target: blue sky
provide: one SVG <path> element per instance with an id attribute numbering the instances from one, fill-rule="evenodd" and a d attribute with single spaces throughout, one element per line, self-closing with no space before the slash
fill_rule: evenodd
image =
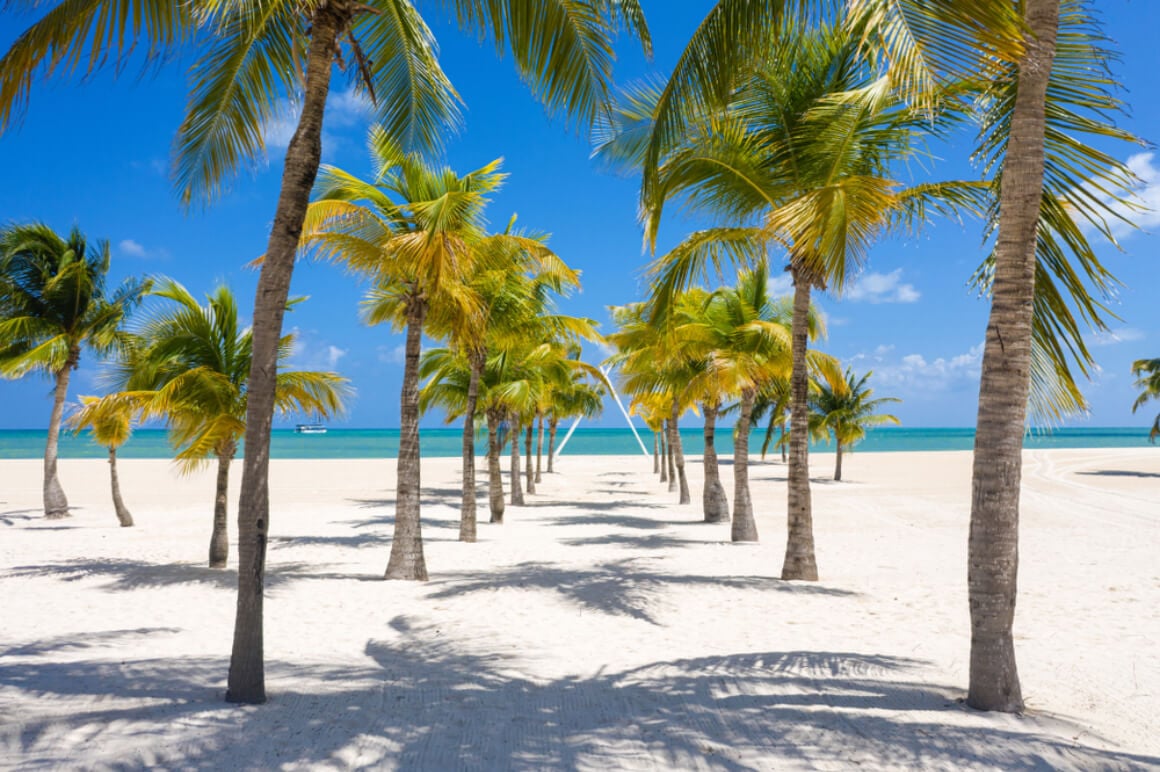
<path id="1" fill-rule="evenodd" d="M 99 74 L 87 80 L 59 80 L 36 84 L 24 121 L 0 137 L 0 221 L 42 220 L 62 232 L 77 224 L 91 239 L 107 238 L 113 246 L 113 278 L 142 273 L 169 274 L 199 295 L 226 281 L 250 308 L 257 276 L 243 266 L 264 250 L 276 199 L 282 154 L 292 122 L 269 126 L 270 159 L 233 181 L 230 192 L 209 208 L 183 212 L 168 181 L 169 148 L 184 106 L 187 59 L 176 60 L 147 76 Z M 589 141 L 561 118 L 550 118 L 521 82 L 510 61 L 444 21 L 438 3 L 419 1 L 441 44 L 442 63 L 466 102 L 464 128 L 448 142 L 447 161 L 462 172 L 501 156 L 510 179 L 489 208 L 491 222 L 501 227 L 515 211 L 522 226 L 552 233 L 551 246 L 583 275 L 583 291 L 561 303 L 561 311 L 607 322 L 607 306 L 643 299 L 641 230 L 636 220 L 637 181 L 611 175 L 590 159 Z M 966 283 L 983 256 L 981 223 L 937 221 L 916 237 L 881 242 L 870 254 L 867 266 L 844 297 L 819 296 L 831 333 L 820 347 L 862 371 L 873 368 L 876 393 L 902 398 L 894 411 L 908 426 L 973 426 L 981 347 L 988 305 Z M 357 387 L 345 426 L 397 427 L 403 339 L 385 327 L 366 328 L 357 317 L 362 285 L 331 266 L 303 263 L 296 270 L 291 294 L 310 297 L 286 317 L 299 336 L 298 367 L 337 369 Z M 1070 426 L 1150 425 L 1152 412 L 1132 416 L 1131 360 L 1160 355 L 1160 265 L 1155 258 L 1160 215 L 1153 211 L 1138 218 L 1144 230 L 1122 234 L 1121 251 L 1102 245 L 1098 253 L 1125 285 L 1111 308 L 1121 317 L 1110 334 L 1090 337 L 1100 370 L 1086 388 L 1093 412 Z M 1145 0 L 1107 0 L 1099 4 L 1107 32 L 1122 54 L 1115 68 L 1131 110 L 1120 123 L 1146 139 L 1160 138 L 1160 90 L 1155 83 L 1160 58 L 1152 35 L 1160 14 Z M 657 53 L 650 64 L 624 40 L 617 71 L 620 82 L 667 70 L 712 2 L 644 0 Z M 323 160 L 359 174 L 370 173 L 364 146 L 366 116 L 340 76 L 328 110 Z M 19 382 L 0 381 L 0 428 L 40 428 L 48 424 L 50 383 L 31 376 Z M 1160 210 L 1160 155 L 1145 147 L 1115 147 L 1145 181 L 1139 195 Z M 939 149 L 940 160 L 926 163 L 942 178 L 973 173 L 967 162 L 969 136 Z M 698 224 L 668 215 L 658 247 L 668 249 Z M 0 11 L 0 46 L 6 50 L 28 18 Z M 84 361 L 69 394 L 96 393 L 97 364 Z M 602 425 L 623 425 L 614 404 L 608 403 Z M 587 358 L 598 360 L 602 352 L 590 347 Z"/>

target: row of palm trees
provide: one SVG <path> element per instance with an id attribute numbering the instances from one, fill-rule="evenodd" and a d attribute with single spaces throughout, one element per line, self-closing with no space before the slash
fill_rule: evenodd
<path id="1" fill-rule="evenodd" d="M 733 432 L 733 485 L 732 541 L 758 540 L 748 477 L 749 441 L 755 415 L 770 414 L 763 455 L 775 427 L 782 427 L 782 446 L 796 434 L 785 430 L 793 364 L 792 300 L 771 297 L 767 264 L 761 260 L 753 270 L 741 270 L 736 285 L 709 292 L 698 287 L 682 291 L 671 300 L 662 319 L 650 305 L 642 303 L 613 309 L 618 328 L 608 338 L 618 350 L 608 361 L 620 371 L 623 389 L 632 397 L 632 408 L 656 434 L 656 470 L 685 505 L 691 501 L 679 428 L 680 415 L 697 408 L 703 417 L 704 446 L 702 507 L 705 523 L 730 520 L 728 498 L 721 482 L 714 442 L 718 417 L 726 412 L 737 412 Z M 841 479 L 842 452 L 864 437 L 866 427 L 898 420 L 877 411 L 892 398 L 874 399 L 867 383 L 869 373 L 858 379 L 851 370 L 843 374 L 836 360 L 820 352 L 810 350 L 806 360 L 811 373 L 808 390 L 808 422 L 795 424 L 798 433 L 817 439 L 833 438 L 837 444 L 836 481 Z M 822 316 L 812 307 L 806 315 L 807 336 L 815 340 L 825 332 Z"/>
<path id="2" fill-rule="evenodd" d="M 1124 190 L 1131 177 L 1121 163 L 1082 144 L 1081 135 L 1131 139 L 1107 118 L 1119 105 L 1103 64 L 1110 60 L 1084 0 L 922 2 L 918 0 L 717 0 L 661 86 L 616 115 L 627 138 L 615 153 L 640 168 L 647 231 L 654 240 L 664 202 L 686 194 L 722 218 L 722 230 L 696 240 L 657 265 L 656 309 L 660 316 L 702 262 L 731 257 L 749 266 L 755 247 L 784 249 L 795 287 L 791 382 L 793 426 L 806 426 L 806 317 L 813 288 L 838 289 L 878 233 L 953 205 L 983 211 L 996 234 L 994 251 L 976 278 L 994 299 L 984 348 L 969 551 L 972 636 L 970 704 L 983 709 L 1018 710 L 1022 707 L 1011 632 L 1015 598 L 1020 450 L 1032 382 L 1047 388 L 1039 405 L 1058 411 L 1083 405 L 1070 368 L 1091 362 L 1074 317 L 1100 327 L 1104 310 L 1095 297 L 1113 282 L 1094 257 L 1076 218 L 1108 235 L 1106 194 Z M 189 110 L 177 137 L 176 179 L 182 200 L 210 199 L 241 164 L 262 154 L 261 128 L 282 93 L 301 94 L 299 125 L 287 150 L 280 194 L 255 302 L 253 356 L 239 525 L 241 571 L 228 700 L 263 702 L 262 587 L 269 518 L 266 470 L 281 328 L 294 262 L 320 157 L 322 121 L 334 63 L 351 62 L 357 88 L 372 100 L 387 134 L 409 149 L 435 145 L 458 109 L 454 90 L 440 68 L 430 32 L 411 2 L 168 3 L 132 1 L 54 6 L 0 58 L 0 129 L 8 127 L 37 75 L 123 64 L 132 56 L 161 57 L 193 39 L 206 47 L 193 69 Z M 649 50 L 648 29 L 638 3 L 627 0 L 592 0 L 540 5 L 452 0 L 458 22 L 510 49 L 518 68 L 548 108 L 570 112 L 583 127 L 609 113 L 613 31 L 626 28 Z M 982 184 L 902 187 L 889 176 L 890 164 L 911 152 L 911 134 L 977 118 L 986 177 Z M 811 519 L 805 431 L 790 435 L 790 530 L 804 546 Z M 811 551 L 787 552 L 786 578 L 817 578 Z"/>

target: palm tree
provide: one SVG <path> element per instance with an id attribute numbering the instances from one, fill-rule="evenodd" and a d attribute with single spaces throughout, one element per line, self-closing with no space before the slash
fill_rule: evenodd
<path id="1" fill-rule="evenodd" d="M 111 490 L 116 517 L 122 527 L 133 527 L 133 517 L 122 500 L 117 469 L 117 449 L 127 441 L 131 435 L 133 416 L 137 409 L 133 401 L 118 394 L 111 394 L 104 397 L 80 396 L 80 408 L 69 417 L 68 424 L 78 433 L 89 428 L 95 441 L 107 449 L 110 468 Z"/>
<path id="2" fill-rule="evenodd" d="M 403 382 L 400 406 L 400 427 L 394 536 L 385 579 L 427 580 L 420 524 L 419 363 L 424 325 L 430 315 L 446 320 L 446 324 L 469 328 L 482 318 L 481 300 L 466 281 L 479 261 L 493 254 L 474 247 L 484 236 L 483 211 L 489 195 L 503 183 L 499 159 L 461 177 L 447 168 L 436 167 L 415 153 L 403 153 L 382 127 L 371 130 L 370 146 L 375 172 L 373 184 L 333 167 L 324 167 L 316 201 L 310 206 L 302 236 L 303 247 L 371 278 L 373 282 L 364 302 L 364 318 L 370 324 L 389 323 L 406 334 Z"/>
<path id="3" fill-rule="evenodd" d="M 989 170 L 997 169 L 990 223 L 997 232 L 996 249 L 980 277 L 991 293 L 996 314 L 988 321 L 976 442 L 969 566 L 972 623 L 971 670 L 968 704 L 978 709 L 1016 711 L 1022 707 L 1011 634 L 1015 603 L 1020 451 L 1029 395 L 1050 416 L 1083 405 L 1071 368 L 1085 372 L 1091 361 L 1067 299 L 1091 326 L 1102 329 L 1106 310 L 1094 297 L 1114 284 L 1075 223 L 1077 216 L 1106 237 L 1117 214 L 1107 201 L 1127 191 L 1131 176 L 1120 161 L 1081 143 L 1083 133 L 1131 140 L 1107 115 L 1120 107 L 1107 66 L 1110 57 L 1085 1 L 1044 0 L 1014 4 L 969 0 L 951 3 L 853 1 L 847 5 L 849 28 L 864 30 L 867 48 L 910 104 L 931 110 L 948 105 L 944 83 L 965 78 L 970 87 L 961 105 L 985 105 L 979 154 Z M 697 30 L 653 104 L 645 139 L 636 141 L 644 172 L 643 197 L 647 203 L 659 183 L 663 157 L 684 141 L 689 127 L 732 97 L 735 83 L 752 65 L 765 40 L 786 38 L 804 9 L 825 10 L 821 2 L 719 0 Z"/>
<path id="4" fill-rule="evenodd" d="M 848 368 L 844 378 L 831 382 L 823 378 L 815 381 L 816 386 L 811 397 L 811 416 L 809 432 L 816 439 L 825 439 L 829 436 L 833 437 L 836 447 L 835 481 L 841 481 L 843 449 L 849 449 L 865 437 L 866 428 L 887 423 L 900 424 L 899 419 L 893 415 L 876 412 L 886 403 L 901 401 L 890 397 L 872 399 L 873 390 L 866 385 L 872 370 L 858 378 L 852 370 Z"/>
<path id="5" fill-rule="evenodd" d="M 552 393 L 552 398 L 548 421 L 547 473 L 554 473 L 555 446 L 559 422 L 567 419 L 592 418 L 600 414 L 603 408 L 603 398 L 605 393 L 603 387 L 583 380 L 586 376 L 582 373 L 575 373 L 569 385 L 563 388 L 556 388 Z"/>
<path id="6" fill-rule="evenodd" d="M 1142 390 L 1132 406 L 1133 413 L 1151 399 L 1160 399 L 1160 359 L 1141 359 L 1132 363 L 1132 373 L 1136 378 L 1135 386 Z M 1160 436 L 1160 415 L 1158 415 L 1150 431 L 1149 440 L 1154 443 L 1157 436 Z"/>
<path id="7" fill-rule="evenodd" d="M 18 39 L 0 61 L 0 132 L 7 127 L 27 99 L 34 76 L 70 72 L 83 62 L 88 73 L 109 62 L 119 69 L 136 55 L 155 62 L 187 40 L 206 45 L 192 70 L 193 92 L 177 140 L 176 179 L 182 200 L 212 199 L 242 163 L 263 155 L 262 125 L 273 116 L 281 94 L 300 95 L 298 126 L 287 149 L 277 207 L 259 281 L 253 317 L 255 345 L 245 463 L 239 509 L 240 560 L 239 595 L 227 701 L 254 704 L 265 702 L 261 617 L 264 565 L 268 526 L 268 451 L 281 327 L 299 238 L 321 156 L 322 123 L 334 64 L 349 61 L 358 74 L 354 86 L 375 105 L 378 119 L 399 140 L 416 149 L 437 144 L 441 130 L 458 115 L 455 91 L 438 65 L 434 38 L 411 1 L 297 0 L 276 4 L 230 3 L 190 4 L 135 0 L 125 3 L 57 4 Z M 590 0 L 531 6 L 504 0 L 452 0 L 459 24 L 510 49 L 518 70 L 549 110 L 568 112 L 587 127 L 609 101 L 613 32 L 626 27 L 651 54 L 648 30 L 637 0 Z"/>
<path id="8" fill-rule="evenodd" d="M 972 200 L 969 186 L 928 184 L 906 189 L 890 177 L 891 167 L 912 153 L 913 135 L 922 125 L 922 117 L 901 104 L 891 91 L 889 78 L 876 78 L 859 51 L 860 38 L 849 28 L 823 26 L 815 30 L 791 30 L 777 47 L 757 53 L 748 70 L 733 79 L 731 102 L 687 127 L 680 142 L 670 141 L 654 172 L 636 137 L 640 124 L 651 125 L 654 140 L 662 130 L 666 91 L 639 91 L 617 119 L 624 130 L 613 135 L 604 150 L 611 158 L 645 165 L 644 199 L 648 237 L 653 239 L 666 201 L 680 197 L 725 219 L 728 224 L 696 233 L 654 263 L 654 302 L 660 310 L 710 262 L 719 268 L 724 258 L 755 266 L 770 244 L 784 245 L 794 286 L 792 325 L 791 424 L 805 427 L 808 420 L 807 330 L 812 288 L 829 288 L 838 293 L 875 238 L 944 198 L 958 203 Z M 808 434 L 798 432 L 790 434 L 788 497 L 788 536 L 782 579 L 817 580 L 808 467 Z"/>
<path id="9" fill-rule="evenodd" d="M 211 292 L 202 306 L 178 281 L 161 280 L 151 294 L 169 301 L 168 307 L 153 313 L 135 332 L 139 341 L 131 354 L 118 364 L 113 379 L 123 392 L 115 396 L 130 402 L 145 417 L 165 420 L 181 471 L 189 473 L 213 458 L 217 463 L 213 521 L 209 550 L 209 567 L 224 568 L 229 554 L 228 521 L 228 487 L 230 466 L 245 432 L 253 339 L 251 330 L 241 328 L 237 300 L 224 284 Z M 279 413 L 301 412 L 331 417 L 341 411 L 347 381 L 334 373 L 281 369 L 276 378 L 275 405 Z M 284 364 L 292 352 L 293 336 L 282 338 L 279 357 Z"/>
<path id="10" fill-rule="evenodd" d="M 70 379 L 85 348 L 100 355 L 109 353 L 119 344 L 120 326 L 147 288 L 147 282 L 130 278 L 110 294 L 105 288 L 111 255 L 106 241 L 91 245 L 76 227 L 63 239 L 44 223 L 13 224 L 0 229 L 0 377 L 19 378 L 35 370 L 48 374 L 54 381 L 54 396 L 44 457 L 43 501 L 46 519 L 69 517 L 69 503 L 58 478 L 57 465 L 59 434 Z"/>

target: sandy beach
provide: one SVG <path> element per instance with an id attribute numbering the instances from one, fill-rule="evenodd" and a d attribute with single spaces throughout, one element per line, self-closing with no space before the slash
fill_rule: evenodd
<path id="1" fill-rule="evenodd" d="M 777 581 L 785 543 L 785 465 L 771 461 L 751 467 L 760 544 L 729 544 L 729 526 L 700 523 L 700 463 L 689 459 L 694 504 L 679 507 L 642 457 L 563 457 L 523 508 L 509 506 L 504 526 L 481 524 L 478 544 L 457 543 L 458 458 L 423 461 L 423 520 L 429 583 L 382 582 L 392 532 L 394 461 L 274 461 L 266 617 L 267 706 L 237 707 L 222 702 L 233 623 L 236 573 L 205 568 L 212 509 L 213 471 L 182 478 L 166 460 L 131 460 L 121 464 L 122 487 L 138 526 L 117 527 L 103 460 L 65 460 L 60 474 L 76 516 L 61 522 L 40 518 L 40 462 L 0 461 L 0 768 L 343 769 L 490 770 L 593 769 L 1160 769 L 1160 450 L 1029 450 L 1025 456 L 1017 651 L 1028 712 L 1022 716 L 975 713 L 964 706 L 969 636 L 965 568 L 971 461 L 969 452 L 857 454 L 846 457 L 843 483 L 829 481 L 833 455 L 811 456 L 820 583 L 792 584 Z M 242 470 L 235 464 L 231 508 Z"/>

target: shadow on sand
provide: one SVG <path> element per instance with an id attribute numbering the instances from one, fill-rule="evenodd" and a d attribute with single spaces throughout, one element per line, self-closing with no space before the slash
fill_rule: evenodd
<path id="1" fill-rule="evenodd" d="M 1038 720 L 974 714 L 956 703 L 954 690 L 918 680 L 922 662 L 903 658 L 828 651 L 774 651 L 661 661 L 623 671 L 545 679 L 522 676 L 515 659 L 495 652 L 465 652 L 463 643 L 397 616 L 389 639 L 366 641 L 366 664 L 344 667 L 268 662 L 271 701 L 262 707 L 240 708 L 220 701 L 228 662 L 225 658 L 141 659 L 123 657 L 46 663 L 33 656 L 0 664 L 0 682 L 12 706 L 36 703 L 37 710 L 17 709 L 0 721 L 0 752 L 10 763 L 52 767 L 85 763 L 122 768 L 159 766 L 201 770 L 335 767 L 347 769 L 458 770 L 566 770 L 628 767 L 736 771 L 758 768 L 979 768 L 1012 770 L 1156 768 L 1160 758 L 1088 747 L 1070 739 L 1083 729 L 1067 723 L 1049 735 Z"/>

